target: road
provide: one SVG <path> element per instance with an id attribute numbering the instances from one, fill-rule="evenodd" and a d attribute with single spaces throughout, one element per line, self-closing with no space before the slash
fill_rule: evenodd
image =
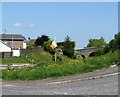
<path id="1" fill-rule="evenodd" d="M 50 79 L 41 80 L 33 81 L 3 81 L 2 84 L 2 95 L 118 95 L 118 75 L 117 68 L 111 68 L 109 69 L 105 69 L 100 71 L 92 72 L 94 73 L 89 73 L 78 75 L 71 76 L 67 77 L 56 78 Z M 105 72 L 104 73 L 104 74 L 101 73 Z"/>

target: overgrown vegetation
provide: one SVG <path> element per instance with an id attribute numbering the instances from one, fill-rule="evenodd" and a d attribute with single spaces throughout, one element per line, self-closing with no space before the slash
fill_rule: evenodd
<path id="1" fill-rule="evenodd" d="M 118 33 L 114 35 L 114 39 L 111 40 L 108 45 L 109 47 L 109 52 L 111 50 L 112 51 L 116 51 L 114 50 L 120 49 L 120 32 L 118 32 Z"/>
<path id="2" fill-rule="evenodd" d="M 35 43 L 34 45 L 35 41 L 36 40 L 31 41 L 30 39 L 27 43 L 27 48 L 31 48 L 35 47 Z"/>
<path id="3" fill-rule="evenodd" d="M 99 47 L 107 45 L 106 44 L 106 43 L 103 37 L 99 38 L 101 39 L 89 39 L 89 43 L 88 43 L 87 47 Z"/>
<path id="4" fill-rule="evenodd" d="M 19 57 L 15 57 L 5 58 L 2 59 L 2 64 L 8 64 L 17 63 L 21 63 L 22 64 L 23 63 L 36 64 L 50 62 L 52 62 L 52 55 L 51 55 L 47 52 L 40 51 L 36 51 L 34 52 L 23 54 Z M 34 63 L 31 61 L 34 60 Z"/>
<path id="5" fill-rule="evenodd" d="M 74 58 L 75 52 L 75 48 L 74 50 L 75 46 L 75 41 L 71 41 L 70 37 L 68 36 L 64 38 L 66 39 L 64 41 L 57 44 L 59 46 L 56 48 L 60 48 L 63 52 L 63 55 L 65 55 L 70 58 Z M 50 54 L 54 55 L 55 52 L 56 51 L 49 46 L 51 45 L 53 40 L 51 40 L 44 42 L 44 43 L 43 47 L 45 51 L 49 52 Z"/>
<path id="6" fill-rule="evenodd" d="M 71 59 L 65 56 L 63 56 L 63 61 L 60 61 L 56 62 L 56 63 L 51 60 L 52 56 L 48 53 L 46 52 L 42 53 L 38 52 L 34 53 L 32 52 L 28 54 L 28 57 L 34 59 L 37 64 L 37 66 L 35 67 L 27 67 L 20 69 L 16 68 L 16 69 L 7 70 L 7 69 L 2 71 L 2 78 L 5 80 L 34 80 L 46 78 L 51 77 L 65 76 L 67 75 L 79 73 L 83 73 L 92 71 L 106 67 L 107 67 L 113 64 L 117 64 L 118 62 L 118 53 L 116 50 L 113 54 L 113 52 L 110 52 L 105 55 L 96 57 L 92 57 L 85 60 L 85 62 L 84 63 L 83 59 L 75 60 L 76 59 Z"/>
<path id="7" fill-rule="evenodd" d="M 75 49 L 74 51 L 75 45 L 75 41 L 71 41 L 70 37 L 68 35 L 65 39 L 65 42 L 64 40 L 62 51 L 63 49 L 63 54 L 71 58 L 73 58 L 75 53 Z"/>
<path id="8" fill-rule="evenodd" d="M 97 50 L 94 55 L 97 56 L 105 54 L 111 51 L 113 52 L 119 49 L 120 49 L 120 32 L 118 32 L 118 33 L 114 35 L 114 39 L 110 40 L 109 43 L 106 43 L 103 37 L 102 37 L 99 39 L 90 39 L 88 44 L 87 47 L 96 47 L 97 49 Z M 100 48 L 98 47 L 104 47 L 104 49 Z"/>
<path id="9" fill-rule="evenodd" d="M 19 57 L 15 57 L 3 58 L 2 60 L 2 64 L 6 64 L 17 63 L 32 63 L 26 59 L 25 56 L 20 56 L 22 57 L 17 58 Z"/>
<path id="10" fill-rule="evenodd" d="M 37 65 L 34 67 L 25 67 L 21 69 L 18 68 L 14 69 L 7 70 L 7 69 L 2 71 L 2 78 L 5 80 L 34 80 L 46 78 L 51 77 L 65 76 L 67 75 L 79 73 L 84 73 L 93 71 L 99 69 L 105 68 L 110 66 L 111 65 L 118 64 L 120 59 L 120 57 L 118 53 L 120 53 L 120 31 L 119 33 L 115 35 L 114 39 L 112 40 L 107 44 L 105 42 L 103 38 L 102 37 L 99 39 L 92 39 L 88 41 L 91 42 L 87 45 L 91 47 L 93 46 L 96 47 L 106 46 L 105 47 L 104 49 L 98 49 L 96 52 L 94 57 L 86 58 L 88 59 L 83 58 L 73 59 L 75 54 L 76 54 L 74 50 L 75 44 L 75 42 L 72 42 L 68 36 L 66 37 L 64 42 L 60 43 L 63 45 L 61 46 L 60 46 L 63 51 L 62 61 L 60 61 L 54 62 L 52 59 L 52 55 L 50 54 L 54 54 L 54 49 L 53 51 L 50 47 L 51 42 L 52 44 L 52 40 L 47 41 L 43 43 L 43 47 L 45 51 L 40 52 L 40 51 L 28 53 L 23 54 L 21 57 L 17 58 L 18 57 L 6 58 L 2 60 L 3 64 L 16 63 L 31 63 L 35 62 L 33 63 Z M 34 61 L 32 61 L 28 60 L 30 59 Z M 45 52 L 46 51 L 48 52 Z M 67 56 L 64 56 L 65 55 Z"/>
<path id="11" fill-rule="evenodd" d="M 35 45 L 36 47 L 39 46 L 43 46 L 44 42 L 48 41 L 50 39 L 49 36 L 43 35 L 40 36 L 42 37 L 38 37 L 35 41 Z"/>
<path id="12" fill-rule="evenodd" d="M 49 41 L 44 42 L 43 47 L 43 49 L 51 54 L 54 54 L 56 52 L 49 46 L 51 45 L 53 40 L 49 40 Z"/>
<path id="13" fill-rule="evenodd" d="M 95 47 L 97 49 L 96 52 L 94 52 L 93 56 L 99 56 L 104 54 L 104 50 L 103 49 L 107 44 L 102 36 L 100 39 L 89 39 L 89 43 L 88 43 L 87 47 Z"/>

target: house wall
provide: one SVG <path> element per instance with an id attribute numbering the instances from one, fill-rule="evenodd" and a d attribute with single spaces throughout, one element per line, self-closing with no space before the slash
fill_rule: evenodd
<path id="1" fill-rule="evenodd" d="M 0 58 L 12 57 L 12 52 L 0 52 Z"/>
<path id="2" fill-rule="evenodd" d="M 7 46 L 1 42 L 0 43 L 0 52 L 11 52 L 11 48 Z"/>
<path id="3" fill-rule="evenodd" d="M 13 56 L 19 57 L 20 55 L 20 49 L 16 50 L 13 50 Z"/>
<path id="4" fill-rule="evenodd" d="M 23 48 L 23 41 L 6 41 L 8 45 L 10 45 L 11 48 Z"/>
<path id="5" fill-rule="evenodd" d="M 27 46 L 25 42 L 23 42 L 23 49 L 26 49 L 27 47 Z"/>
<path id="6" fill-rule="evenodd" d="M 0 58 L 9 57 L 13 56 L 12 55 L 12 51 L 10 47 L 6 45 L 1 41 L 0 42 Z"/>

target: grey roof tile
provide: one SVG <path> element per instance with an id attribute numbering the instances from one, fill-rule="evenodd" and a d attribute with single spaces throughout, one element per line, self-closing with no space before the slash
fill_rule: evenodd
<path id="1" fill-rule="evenodd" d="M 14 39 L 19 40 L 24 40 L 26 38 L 20 34 L 0 34 L 0 40 L 9 39 L 7 40 L 12 39 L 13 39 L 16 40 Z"/>

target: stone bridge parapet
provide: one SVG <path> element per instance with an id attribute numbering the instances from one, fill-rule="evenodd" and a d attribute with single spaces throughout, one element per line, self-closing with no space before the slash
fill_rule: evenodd
<path id="1" fill-rule="evenodd" d="M 95 47 L 91 47 L 87 48 L 87 47 L 83 49 L 78 49 L 75 51 L 80 51 L 81 55 L 86 58 L 88 58 L 90 55 L 91 54 L 96 52 L 97 48 Z M 99 48 L 103 48 L 105 47 L 101 47 Z"/>

